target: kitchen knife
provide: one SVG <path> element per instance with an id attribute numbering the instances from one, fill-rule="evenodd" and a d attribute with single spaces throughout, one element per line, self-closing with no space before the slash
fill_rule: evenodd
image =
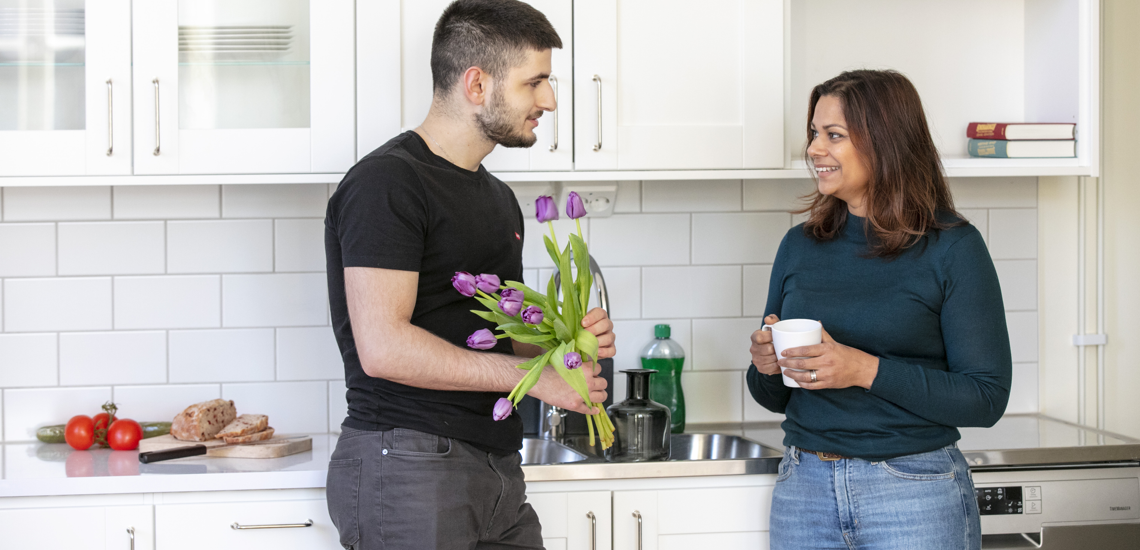
<path id="1" fill-rule="evenodd" d="M 204 445 L 194 445 L 190 446 L 182 447 L 157 451 L 141 452 L 138 457 L 140 463 L 146 464 L 173 459 L 204 455 L 208 453 L 208 447 Z"/>

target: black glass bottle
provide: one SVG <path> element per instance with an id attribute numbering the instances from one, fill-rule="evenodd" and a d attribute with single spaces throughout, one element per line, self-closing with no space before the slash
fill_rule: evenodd
<path id="1" fill-rule="evenodd" d="M 606 460 L 613 462 L 635 462 L 661 460 L 668 460 L 670 451 L 670 411 L 668 407 L 649 399 L 649 386 L 650 376 L 658 371 L 650 369 L 633 369 L 620 371 L 628 376 L 626 401 L 610 406 L 607 410 L 615 426 L 615 442 L 606 452 Z"/>

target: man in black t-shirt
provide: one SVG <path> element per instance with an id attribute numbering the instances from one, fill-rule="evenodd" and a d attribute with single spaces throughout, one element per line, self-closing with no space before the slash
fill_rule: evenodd
<path id="1" fill-rule="evenodd" d="M 520 466 L 522 424 L 516 413 L 498 422 L 491 417 L 496 401 L 508 393 L 525 373 L 514 366 L 542 352 L 539 347 L 504 339 L 484 353 L 466 348 L 466 338 L 477 330 L 496 326 L 470 312 L 481 304 L 457 292 L 450 280 L 457 271 L 492 274 L 503 280 L 522 280 L 523 215 L 511 190 L 480 165 L 495 146 L 530 147 L 539 116 L 556 108 L 550 77 L 552 48 L 561 48 L 560 38 L 542 13 L 517 0 L 458 0 L 445 9 L 434 31 L 431 59 L 435 96 L 423 125 L 397 136 L 365 157 L 349 171 L 328 203 L 325 240 L 332 324 L 345 365 L 349 412 L 328 469 L 327 492 L 329 511 L 346 549 L 474 548 L 542 548 L 541 532 L 536 513 L 525 501 L 525 486 Z M 549 404 L 590 414 L 581 397 L 554 372 L 547 370 L 530 393 Z M 582 327 L 599 337 L 599 358 L 614 356 L 613 325 L 601 309 L 587 314 Z M 594 367 L 585 369 L 592 403 L 605 401 L 605 384 Z"/>

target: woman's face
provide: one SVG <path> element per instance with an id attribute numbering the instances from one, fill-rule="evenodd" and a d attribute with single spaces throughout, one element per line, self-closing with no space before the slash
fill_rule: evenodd
<path id="1" fill-rule="evenodd" d="M 812 139 L 807 151 L 811 159 L 818 178 L 818 190 L 821 194 L 834 196 L 846 202 L 852 214 L 865 218 L 864 197 L 870 177 L 870 172 L 862 156 L 856 149 L 850 138 L 842 104 L 839 98 L 832 96 L 822 96 L 817 102 L 811 123 Z"/>

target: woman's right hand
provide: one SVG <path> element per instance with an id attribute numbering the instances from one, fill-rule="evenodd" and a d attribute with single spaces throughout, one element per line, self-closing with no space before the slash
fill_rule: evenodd
<path id="1" fill-rule="evenodd" d="M 772 331 L 757 330 L 751 336 L 751 343 L 750 350 L 752 358 L 752 363 L 760 373 L 768 375 L 775 375 L 781 372 L 773 344 L 772 335 Z M 770 315 L 764 318 L 764 324 L 769 325 L 779 322 L 779 318 L 775 315 Z"/>

